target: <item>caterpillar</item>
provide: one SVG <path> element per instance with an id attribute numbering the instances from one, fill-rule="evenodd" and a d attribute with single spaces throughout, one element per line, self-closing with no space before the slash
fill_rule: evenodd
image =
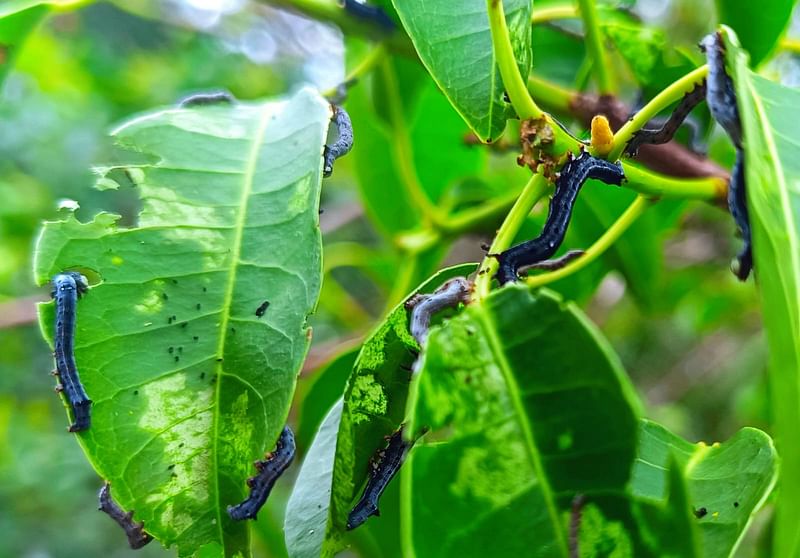
<path id="1" fill-rule="evenodd" d="M 99 492 L 99 509 L 111 517 L 124 530 L 127 537 L 130 548 L 135 550 L 143 547 L 153 540 L 152 536 L 144 531 L 142 522 L 136 523 L 133 520 L 133 511 L 128 512 L 124 512 L 118 504 L 112 498 L 110 492 L 110 483 L 105 482 Z"/>
<path id="2" fill-rule="evenodd" d="M 731 266 L 735 275 L 742 281 L 747 279 L 753 267 L 751 230 L 746 199 L 746 192 L 742 130 L 735 91 L 732 80 L 725 70 L 724 47 L 721 34 L 717 32 L 707 35 L 700 43 L 700 48 L 706 55 L 708 66 L 706 100 L 712 116 L 725 130 L 736 148 L 736 159 L 730 178 L 727 201 L 730 212 L 742 234 L 743 246 Z"/>
<path id="3" fill-rule="evenodd" d="M 540 235 L 534 239 L 519 244 L 495 256 L 499 263 L 499 267 L 495 276 L 501 285 L 518 279 L 518 274 L 521 267 L 533 265 L 549 258 L 556 252 L 563 241 L 571 216 L 573 205 L 581 188 L 587 179 L 598 179 L 608 184 L 620 185 L 625 177 L 620 163 L 612 163 L 592 156 L 587 152 L 582 152 L 578 157 L 570 160 L 563 168 L 555 183 L 555 192 L 550 204 L 546 223 Z"/>
<path id="4" fill-rule="evenodd" d="M 356 0 L 344 0 L 343 7 L 347 12 L 357 18 L 367 21 L 375 23 L 386 31 L 391 31 L 396 27 L 394 22 L 381 7 L 371 6 L 363 2 Z"/>
<path id="5" fill-rule="evenodd" d="M 331 121 L 335 124 L 338 130 L 338 139 L 330 146 L 326 145 L 323 154 L 324 163 L 323 168 L 323 176 L 328 177 L 332 175 L 335 160 L 345 155 L 352 149 L 353 143 L 353 133 L 352 124 L 349 115 L 343 107 L 336 105 L 331 105 L 333 112 Z"/>
<path id="6" fill-rule="evenodd" d="M 367 483 L 361 497 L 349 513 L 346 526 L 347 530 L 352 530 L 363 524 L 371 515 L 380 516 L 379 500 L 384 491 L 399 470 L 414 443 L 403 440 L 403 426 L 389 436 L 387 446 L 379 451 L 370 463 L 369 476 Z"/>
<path id="7" fill-rule="evenodd" d="M 406 309 L 411 309 L 410 331 L 415 340 L 422 346 L 426 340 L 432 317 L 436 313 L 447 307 L 454 307 L 460 302 L 466 302 L 471 291 L 471 285 L 465 277 L 456 277 L 446 282 L 435 290 L 433 294 L 418 294 L 410 298 L 405 304 Z"/>
<path id="8" fill-rule="evenodd" d="M 73 422 L 69 427 L 69 432 L 76 432 L 88 429 L 91 423 L 90 410 L 92 402 L 89 398 L 80 380 L 74 357 L 74 341 L 78 298 L 88 291 L 88 282 L 84 276 L 76 272 L 64 272 L 54 276 L 52 280 L 53 288 L 51 294 L 55 301 L 56 312 L 55 333 L 55 353 L 56 369 L 55 374 L 60 379 L 56 390 L 64 395 L 72 411 Z"/>
<path id="9" fill-rule="evenodd" d="M 211 105 L 221 103 L 231 104 L 236 102 L 236 100 L 230 92 L 223 90 L 215 91 L 202 93 L 198 93 L 190 95 L 181 99 L 178 106 L 182 108 L 190 107 Z"/>
<path id="10" fill-rule="evenodd" d="M 692 122 L 686 119 L 689 114 L 706 96 L 706 82 L 695 85 L 693 90 L 687 93 L 666 121 L 657 129 L 643 129 L 636 131 L 626 145 L 625 153 L 629 155 L 635 155 L 641 145 L 648 144 L 658 145 L 669 142 L 682 124 Z"/>
<path id="11" fill-rule="evenodd" d="M 256 476 L 249 478 L 247 482 L 250 492 L 247 498 L 242 502 L 234 506 L 227 506 L 227 513 L 233 520 L 256 519 L 258 512 L 266 501 L 276 481 L 289 466 L 293 460 L 296 448 L 294 436 L 287 424 L 283 429 L 279 437 L 274 451 L 268 454 L 266 460 L 254 462 L 258 472 Z"/>

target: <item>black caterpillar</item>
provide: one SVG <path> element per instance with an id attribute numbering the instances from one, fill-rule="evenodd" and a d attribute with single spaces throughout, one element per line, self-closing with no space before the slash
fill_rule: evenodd
<path id="1" fill-rule="evenodd" d="M 153 540 L 151 535 L 143 531 L 143 522 L 135 523 L 133 520 L 133 511 L 128 512 L 124 512 L 118 504 L 112 498 L 110 492 L 110 485 L 107 481 L 101 488 L 99 492 L 99 509 L 111 517 L 124 530 L 127 537 L 130 548 L 135 549 L 139 549 L 143 547 Z"/>
<path id="2" fill-rule="evenodd" d="M 706 98 L 706 84 L 704 82 L 695 86 L 693 90 L 686 94 L 670 116 L 659 129 L 642 129 L 635 132 L 625 147 L 625 153 L 629 155 L 635 155 L 641 145 L 648 144 L 658 145 L 669 142 L 682 124 L 691 122 L 687 118 L 692 110 L 702 101 Z"/>
<path id="3" fill-rule="evenodd" d="M 598 179 L 608 184 L 620 185 L 625 177 L 621 165 L 609 162 L 592 156 L 587 152 L 582 152 L 578 157 L 571 160 L 564 166 L 555 184 L 555 192 L 550 204 L 547 220 L 541 234 L 536 238 L 517 245 L 495 256 L 499 262 L 499 268 L 495 276 L 501 285 L 517 280 L 520 268 L 538 263 L 550 257 L 556 252 L 563 241 L 571 216 L 573 205 L 581 188 L 587 179 Z"/>
<path id="4" fill-rule="evenodd" d="M 383 492 L 400 469 L 414 442 L 403 441 L 403 426 L 388 437 L 388 445 L 376 454 L 371 461 L 367 483 L 362 495 L 349 514 L 346 526 L 349 531 L 361 525 L 371 516 L 379 516 L 379 500 Z"/>
<path id="5" fill-rule="evenodd" d="M 746 192 L 742 130 L 735 91 L 732 80 L 725 70 L 724 47 L 720 33 L 711 33 L 700 42 L 700 48 L 707 56 L 708 69 L 706 100 L 713 118 L 725 129 L 736 149 L 736 159 L 731 175 L 728 191 L 728 202 L 729 210 L 741 232 L 744 244 L 732 265 L 732 271 L 742 281 L 747 279 L 752 269 L 753 263 L 750 223 L 746 199 Z"/>
<path id="6" fill-rule="evenodd" d="M 214 105 L 215 104 L 222 103 L 231 104 L 237 101 L 229 91 L 221 90 L 217 91 L 193 94 L 182 99 L 179 103 L 179 107 L 184 108 L 188 107 Z"/>
<path id="7" fill-rule="evenodd" d="M 79 297 L 88 291 L 88 282 L 84 276 L 76 272 L 66 272 L 58 274 L 52 279 L 53 289 L 51 294 L 55 301 L 56 312 L 55 333 L 55 351 L 56 369 L 55 374 L 60 379 L 56 390 L 63 393 L 72 410 L 73 422 L 69 428 L 70 433 L 89 429 L 91 422 L 90 410 L 92 402 L 89 398 L 80 380 L 74 357 L 74 343 L 77 303 Z"/>
<path id="8" fill-rule="evenodd" d="M 256 519 L 258 512 L 265 503 L 276 481 L 289 466 L 293 460 L 296 448 L 294 436 L 289 426 L 284 426 L 278 440 L 274 451 L 268 454 L 266 460 L 254 462 L 258 472 L 256 476 L 248 478 L 247 482 L 250 492 L 247 498 L 242 502 L 234 506 L 227 506 L 227 513 L 233 520 Z"/>
<path id="9" fill-rule="evenodd" d="M 446 282 L 435 290 L 433 294 L 418 294 L 410 298 L 405 304 L 406 309 L 411 309 L 410 331 L 415 340 L 422 346 L 426 340 L 432 317 L 436 313 L 445 308 L 457 306 L 461 302 L 467 302 L 471 289 L 471 285 L 465 277 L 456 277 Z"/>
<path id="10" fill-rule="evenodd" d="M 373 22 L 382 28 L 387 31 L 392 31 L 395 27 L 395 23 L 381 7 L 371 6 L 365 3 L 354 0 L 344 0 L 344 8 L 347 12 L 355 17 L 368 22 Z"/>
<path id="11" fill-rule="evenodd" d="M 323 154 L 324 163 L 323 170 L 323 176 L 328 177 L 332 174 L 334 161 L 346 154 L 352 149 L 353 143 L 353 133 L 352 124 L 349 115 L 343 107 L 336 105 L 331 105 L 333 110 L 332 121 L 336 126 L 338 130 L 338 139 L 330 146 L 326 145 Z"/>

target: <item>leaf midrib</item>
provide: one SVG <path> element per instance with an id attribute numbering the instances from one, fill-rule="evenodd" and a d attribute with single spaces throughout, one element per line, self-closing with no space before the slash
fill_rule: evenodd
<path id="1" fill-rule="evenodd" d="M 528 418 L 520 394 L 520 390 L 504 352 L 502 343 L 496 334 L 495 324 L 488 308 L 484 304 L 483 308 L 477 308 L 475 312 L 479 320 L 490 349 L 495 357 L 495 361 L 503 376 L 508 389 L 508 395 L 514 407 L 514 412 L 524 436 L 524 441 L 543 493 L 543 498 L 547 506 L 548 511 L 562 556 L 568 556 L 568 550 L 558 511 L 553 498 L 553 493 L 541 462 L 539 451 L 528 423 Z"/>
<path id="2" fill-rule="evenodd" d="M 215 510 L 220 542 L 225 546 L 221 509 L 222 505 L 219 483 L 219 450 L 218 445 L 220 421 L 220 404 L 222 385 L 221 377 L 225 375 L 222 370 L 227 328 L 230 317 L 230 312 L 240 259 L 247 212 L 248 202 L 251 196 L 259 152 L 264 139 L 272 111 L 264 110 L 253 138 L 250 152 L 248 156 L 243 179 L 242 190 L 238 206 L 239 210 L 235 227 L 235 235 L 231 258 L 231 265 L 228 275 L 228 281 L 223 301 L 221 322 L 219 330 L 220 334 L 217 350 L 217 362 L 215 371 L 219 379 L 215 383 L 214 406 L 212 434 L 213 458 L 213 487 L 216 503 Z"/>

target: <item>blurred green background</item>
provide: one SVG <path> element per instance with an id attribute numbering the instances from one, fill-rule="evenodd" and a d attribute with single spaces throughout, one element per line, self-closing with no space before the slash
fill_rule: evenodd
<path id="1" fill-rule="evenodd" d="M 344 76 L 345 46 L 339 30 L 244 0 L 162 0 L 96 4 L 47 16 L 30 36 L 0 90 L 0 557 L 49 557 L 121 556 L 129 554 L 121 530 L 97 510 L 96 495 L 101 483 L 66 430 L 65 410 L 53 391 L 52 358 L 36 324 L 35 303 L 48 297 L 48 287 L 32 284 L 31 253 L 40 222 L 56 218 L 60 200 L 71 199 L 80 203 L 79 218 L 88 219 L 101 208 L 123 214 L 125 223 L 134 223 L 137 201 L 130 191 L 108 192 L 94 191 L 91 165 L 109 157 L 105 134 L 113 124 L 138 112 L 173 103 L 193 91 L 226 88 L 242 99 L 253 99 L 279 94 L 309 81 L 323 90 L 338 84 Z M 620 273 L 609 273 L 584 305 L 615 346 L 647 405 L 647 414 L 689 440 L 720 441 L 747 424 L 769 430 L 769 404 L 765 373 L 765 346 L 754 283 L 738 283 L 727 266 L 738 245 L 729 216 L 716 208 L 694 203 L 681 209 L 679 221 L 663 237 L 664 267 L 650 304 L 632 297 Z M 320 420 L 327 408 L 302 409 L 302 400 L 320 367 L 372 327 L 383 311 L 403 258 L 365 214 L 359 199 L 358 176 L 351 156 L 337 163 L 335 176 L 324 184 L 322 221 L 329 269 L 319 309 L 313 320 L 314 343 L 300 383 L 294 420 Z M 285 556 L 281 529 L 283 510 L 292 483 L 281 481 L 253 529 L 257 556 Z M 697 2 L 639 2 L 634 9 L 668 28 L 681 25 L 687 44 L 712 24 L 696 18 Z M 477 259 L 486 236 L 472 236 L 451 246 L 447 263 Z M 795 59 L 782 55 L 773 69 L 790 82 L 798 78 Z M 739 555 L 750 556 L 763 519 L 754 528 Z M 137 553 L 144 557 L 172 555 L 154 543 Z M 499 188 L 510 188 L 518 173 L 498 173 Z M 494 167 L 515 166 L 511 155 L 494 161 Z M 442 257 L 432 257 L 430 269 L 443 264 Z M 361 256 L 350 242 L 370 249 Z M 348 44 L 357 55 L 364 45 Z M 309 442 L 301 438 L 301 455 Z"/>

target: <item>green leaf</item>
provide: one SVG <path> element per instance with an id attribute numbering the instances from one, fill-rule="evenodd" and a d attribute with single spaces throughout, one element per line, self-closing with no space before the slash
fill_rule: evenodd
<path id="1" fill-rule="evenodd" d="M 493 54 L 491 34 L 485 0 L 442 0 L 435 2 L 420 0 L 394 0 L 394 5 L 423 63 L 440 88 L 478 137 L 485 141 L 498 138 L 504 129 L 506 121 L 512 114 L 509 105 L 503 101 L 503 84 Z M 506 0 L 504 7 L 513 49 L 523 78 L 527 78 L 531 62 L 531 2 L 526 0 Z"/>
<path id="2" fill-rule="evenodd" d="M 292 558 L 316 558 L 320 556 L 326 533 L 333 476 L 334 459 L 336 451 L 337 439 L 344 401 L 339 398 L 323 421 L 305 458 L 287 506 L 284 527 L 287 551 Z"/>
<path id="3" fill-rule="evenodd" d="M 384 437 L 396 430 L 403 421 L 410 378 L 410 370 L 418 347 L 408 330 L 408 313 L 403 300 L 364 343 L 345 390 L 343 411 L 336 444 L 332 494 L 328 505 L 329 521 L 325 539 L 322 544 L 321 556 L 331 556 L 340 549 L 346 529 L 347 517 L 366 479 L 370 459 L 385 442 Z M 470 274 L 476 268 L 476 264 L 464 264 L 440 271 L 411 293 L 434 291 L 441 283 L 455 276 Z"/>
<path id="4" fill-rule="evenodd" d="M 757 67 L 774 49 L 784 32 L 789 22 L 795 4 L 795 0 L 769 0 L 754 2 L 747 0 L 716 0 L 716 4 L 719 22 L 726 24 L 733 28 L 741 40 L 741 45 L 749 52 L 752 64 Z"/>
<path id="5" fill-rule="evenodd" d="M 753 428 L 744 428 L 726 442 L 709 446 L 704 443 L 691 444 L 656 423 L 643 420 L 640 428 L 638 453 L 630 485 L 632 495 L 642 501 L 665 506 L 669 497 L 671 476 L 668 470 L 673 459 L 680 466 L 685 482 L 690 510 L 694 512 L 692 527 L 697 544 L 697 556 L 712 558 L 732 555 L 743 535 L 752 515 L 759 509 L 774 486 L 777 474 L 777 456 L 771 440 L 765 433 Z M 653 550 L 663 548 L 674 531 L 662 531 L 659 543 Z"/>
<path id="6" fill-rule="evenodd" d="M 420 373 L 415 377 L 409 402 L 409 427 L 414 433 L 424 426 L 432 430 L 417 444 L 403 471 L 408 539 L 417 556 L 567 556 L 567 530 L 561 519 L 576 492 L 588 495 L 625 490 L 635 453 L 638 403 L 615 355 L 578 309 L 547 290 L 533 292 L 517 285 L 495 291 L 481 303 L 471 305 L 441 328 L 431 330 Z"/>
<path id="7" fill-rule="evenodd" d="M 79 302 L 75 357 L 88 394 L 93 399 L 93 426 L 77 437 L 98 475 L 111 481 L 115 498 L 166 546 L 177 545 L 179 556 L 191 555 L 202 547 L 210 555 L 249 555 L 248 525 L 231 521 L 224 509 L 243 500 L 247 493 L 245 480 L 256 472 L 251 463 L 272 449 L 286 419 L 298 372 L 309 345 L 310 331 L 305 321 L 315 306 L 321 283 L 321 242 L 318 219 L 322 153 L 331 114 L 329 103 L 307 88 L 290 98 L 277 101 L 164 110 L 137 118 L 113 132 L 117 144 L 126 151 L 120 167 L 134 180 L 143 205 L 137 228 L 119 228 L 116 215 L 100 214 L 90 223 L 79 223 L 74 216 L 46 224 L 36 247 L 35 277 L 40 284 L 64 269 L 78 269 L 100 279 Z M 40 305 L 41 321 L 48 336 L 52 326 L 52 303 Z M 264 301 L 271 303 L 262 317 L 255 314 Z"/>
<path id="8" fill-rule="evenodd" d="M 796 556 L 800 551 L 800 477 L 793 472 L 800 470 L 800 445 L 793 443 L 800 428 L 800 393 L 791 387 L 800 384 L 800 245 L 800 196 L 797 189 L 800 171 L 796 152 L 800 146 L 800 118 L 796 108 L 800 102 L 800 91 L 771 82 L 748 70 L 746 57 L 739 47 L 732 31 L 723 27 L 727 50 L 727 61 L 735 84 L 744 136 L 748 206 L 753 234 L 755 269 L 762 300 L 762 309 L 769 349 L 769 368 L 775 434 L 785 473 L 781 478 L 776 509 L 774 556 Z"/>

